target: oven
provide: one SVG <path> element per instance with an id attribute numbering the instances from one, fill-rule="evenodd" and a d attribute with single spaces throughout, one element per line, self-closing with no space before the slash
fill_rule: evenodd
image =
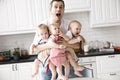
<path id="1" fill-rule="evenodd" d="M 91 78 L 96 78 L 96 72 L 97 74 L 96 69 L 96 58 L 94 57 L 80 57 L 78 61 L 78 64 L 85 67 L 85 71 L 84 69 L 81 73 L 84 77 Z"/>

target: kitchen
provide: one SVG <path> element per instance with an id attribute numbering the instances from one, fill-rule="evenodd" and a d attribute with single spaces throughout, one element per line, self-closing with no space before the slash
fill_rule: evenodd
<path id="1" fill-rule="evenodd" d="M 49 17 L 49 11 L 47 7 L 49 7 L 49 2 L 42 0 L 41 1 L 39 0 L 34 1 L 32 0 L 28 1 L 30 0 L 23 1 L 25 0 L 0 0 L 0 23 L 1 21 L 0 26 L 1 30 L 0 31 L 0 51 L 12 50 L 16 47 L 18 47 L 21 49 L 29 50 L 29 47 L 33 39 L 35 32 L 35 26 L 39 24 L 40 22 L 48 17 Z M 64 17 L 71 20 L 74 19 L 79 20 L 82 24 L 82 34 L 85 38 L 87 42 L 98 40 L 104 42 L 109 41 L 114 43 L 120 45 L 120 34 L 119 36 L 120 32 L 120 0 L 107 0 L 106 1 L 102 0 L 81 0 L 81 3 L 79 1 L 75 0 L 70 0 L 74 2 L 72 2 L 65 0 L 66 8 L 67 8 L 65 13 Z M 110 10 L 107 11 L 111 13 L 107 15 L 106 16 L 107 12 L 106 8 L 104 9 L 104 7 L 107 7 L 108 9 L 109 5 L 111 5 Z M 106 12 L 101 13 L 101 15 L 99 11 L 104 11 Z M 106 5 L 107 1 L 111 4 Z M 41 10 L 43 10 L 43 13 L 41 13 Z M 93 4 L 98 4 L 98 6 Z M 98 9 L 96 12 L 94 11 L 97 9 Z M 96 8 L 94 7 L 95 5 L 96 7 Z M 104 18 L 101 17 L 103 16 Z M 21 5 L 22 3 L 22 7 Z M 27 7 L 26 5 L 27 3 Z M 96 23 L 95 21 L 96 19 Z"/>

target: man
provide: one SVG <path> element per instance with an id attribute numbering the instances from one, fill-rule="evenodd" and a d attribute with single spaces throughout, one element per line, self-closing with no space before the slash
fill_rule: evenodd
<path id="1" fill-rule="evenodd" d="M 65 5 L 63 0 L 52 0 L 50 4 L 50 18 L 42 22 L 43 24 L 47 24 L 48 25 L 52 23 L 58 23 L 62 32 L 65 34 L 68 30 L 69 21 L 65 20 L 62 18 L 64 13 Z M 47 75 L 46 72 L 46 67 L 48 66 L 41 66 L 41 73 L 42 75 L 41 80 L 51 80 L 51 73 L 49 69 Z M 44 50 L 50 48 L 51 48 L 51 44 L 50 46 L 49 43 L 45 43 L 47 44 L 43 44 L 36 47 L 36 49 L 41 50 L 39 51 Z M 70 45 L 66 44 L 67 43 L 63 41 L 63 44 L 73 48 L 79 48 L 79 45 L 78 44 L 74 45 Z M 37 40 L 38 36 L 37 33 L 34 38 L 33 44 L 37 42 L 38 38 Z"/>

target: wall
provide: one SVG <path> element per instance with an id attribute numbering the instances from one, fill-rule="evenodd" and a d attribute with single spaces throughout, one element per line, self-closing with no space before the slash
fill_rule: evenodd
<path id="1" fill-rule="evenodd" d="M 82 32 L 81 33 L 85 38 L 87 41 L 88 42 L 94 40 L 92 41 L 97 40 L 102 41 L 105 42 L 103 41 L 108 41 L 116 43 L 119 43 L 120 45 L 120 34 L 119 36 L 120 32 L 120 26 L 116 27 L 117 26 L 108 27 L 104 28 L 106 27 L 102 28 L 93 28 L 95 29 L 91 28 L 90 27 L 90 23 L 89 19 L 90 21 L 89 12 L 83 12 L 81 13 L 76 13 L 72 14 L 74 13 L 65 14 L 65 18 L 71 19 L 75 19 L 80 21 L 81 22 L 83 27 L 82 28 Z"/>
<path id="2" fill-rule="evenodd" d="M 78 13 L 68 13 L 64 15 L 64 17 L 71 20 L 74 19 L 79 20 L 82 24 L 83 28 L 82 26 L 82 31 L 81 33 L 85 38 L 87 42 L 94 40 L 104 41 L 108 41 L 116 43 L 120 43 L 120 26 L 118 27 L 112 26 L 114 27 L 102 28 L 94 29 L 90 28 L 89 18 L 89 14 L 88 12 L 84 12 L 80 13 L 80 12 Z M 8 49 L 13 50 L 14 47 L 20 47 L 21 49 L 25 49 L 29 50 L 29 47 L 32 41 L 33 41 L 34 33 L 30 33 L 32 34 L 28 34 L 14 35 L 4 36 L 0 36 L 0 51 L 8 50 L 10 50 Z"/>

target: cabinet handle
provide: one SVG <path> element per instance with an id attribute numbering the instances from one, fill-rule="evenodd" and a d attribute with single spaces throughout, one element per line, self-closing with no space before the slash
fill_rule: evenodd
<path id="1" fill-rule="evenodd" d="M 92 64 L 83 64 L 83 66 L 88 66 L 92 67 Z"/>
<path id="2" fill-rule="evenodd" d="M 17 71 L 17 63 L 15 66 L 15 70 Z"/>
<path id="3" fill-rule="evenodd" d="M 109 55 L 111 56 L 107 56 L 110 58 L 114 58 L 116 56 Z"/>
<path id="4" fill-rule="evenodd" d="M 115 73 L 110 73 L 111 76 L 118 75 Z"/>
<path id="5" fill-rule="evenodd" d="M 14 65 L 12 65 L 12 71 L 16 71 L 14 69 Z"/>

